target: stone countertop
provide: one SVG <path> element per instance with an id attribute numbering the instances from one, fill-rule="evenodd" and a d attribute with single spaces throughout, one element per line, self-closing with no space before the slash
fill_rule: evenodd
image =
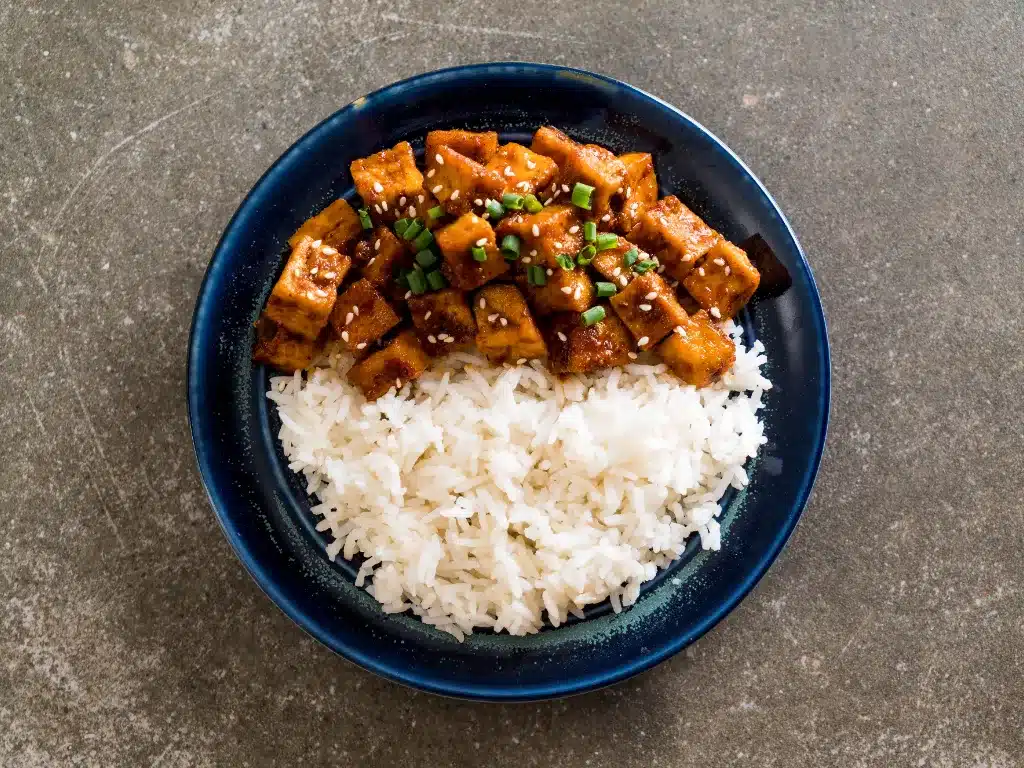
<path id="1" fill-rule="evenodd" d="M 7 766 L 392 765 L 513 766 L 1012 766 L 1024 764 L 1024 510 L 1021 487 L 1024 422 L 1015 404 L 1024 390 L 1023 253 L 1024 21 L 1009 3 L 887 0 L 874 3 L 773 3 L 756 0 L 539 3 L 218 2 L 13 2 L 0 6 L 0 429 L 0 764 Z M 460 63 L 504 59 L 538 60 L 587 67 L 631 82 L 685 109 L 729 143 L 764 181 L 789 216 L 810 256 L 830 322 L 835 374 L 832 428 L 814 497 L 786 551 L 750 598 L 686 653 L 627 683 L 571 700 L 512 706 L 469 704 L 420 694 L 385 682 L 332 655 L 300 631 L 261 593 L 229 550 L 205 498 L 193 460 L 183 399 L 186 341 L 193 302 L 210 254 L 232 211 L 265 168 L 304 131 L 351 99 L 410 74 Z"/>

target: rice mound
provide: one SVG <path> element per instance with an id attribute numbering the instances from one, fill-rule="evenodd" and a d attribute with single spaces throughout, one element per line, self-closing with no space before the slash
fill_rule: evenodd
<path id="1" fill-rule="evenodd" d="M 304 474 L 321 530 L 329 533 L 328 557 L 363 555 L 357 579 L 388 613 L 411 611 L 425 622 L 462 639 L 478 627 L 520 635 L 538 632 L 547 620 L 555 628 L 588 605 L 608 600 L 616 612 L 636 601 L 641 585 L 681 554 L 690 535 L 698 534 L 704 549 L 720 549 L 719 501 L 730 485 L 741 489 L 747 482 L 744 464 L 766 440 L 757 413 L 770 383 L 759 371 L 766 359 L 760 342 L 744 347 L 741 327 L 729 322 L 726 327 L 737 346 L 737 363 L 716 385 L 698 390 L 674 378 L 663 364 L 641 364 L 560 380 L 540 362 L 516 367 L 494 367 L 476 353 L 458 353 L 438 361 L 416 382 L 370 403 L 344 377 L 353 360 L 343 353 L 330 353 L 312 373 L 273 377 L 267 397 L 276 403 L 282 424 L 279 435 L 291 470 Z"/>

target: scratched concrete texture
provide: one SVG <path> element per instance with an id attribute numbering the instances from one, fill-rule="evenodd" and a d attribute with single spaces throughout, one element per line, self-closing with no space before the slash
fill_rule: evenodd
<path id="1" fill-rule="evenodd" d="M 445 766 L 1015 766 L 1024 764 L 1024 541 L 1022 391 L 1024 31 L 1020 5 L 982 0 L 775 3 L 758 0 L 395 3 L 178 0 L 159 2 L 0 2 L 0 563 L 0 766 L 420 765 Z M 236 205 L 265 168 L 305 130 L 353 98 L 408 75 L 456 63 L 522 58 L 583 66 L 628 80 L 695 114 L 745 158 L 785 208 L 810 255 L 830 321 L 835 377 L 832 435 L 811 504 L 788 548 L 751 597 L 688 652 L 623 685 L 566 701 L 510 707 L 438 699 L 389 684 L 334 656 L 291 624 L 247 577 L 219 531 L 194 467 L 183 400 L 186 338 L 193 302 L 214 244 Z"/>

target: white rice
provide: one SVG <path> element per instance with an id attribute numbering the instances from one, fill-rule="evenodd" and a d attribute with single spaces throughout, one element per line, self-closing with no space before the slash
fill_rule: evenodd
<path id="1" fill-rule="evenodd" d="M 730 323 L 726 327 L 737 343 L 737 362 L 718 384 L 699 390 L 678 381 L 662 365 L 639 364 L 559 381 L 540 361 L 517 367 L 494 367 L 476 354 L 459 353 L 438 361 L 414 384 L 369 404 L 344 376 L 352 361 L 342 353 L 331 353 L 312 374 L 274 377 L 267 396 L 277 404 L 282 426 L 279 436 L 292 469 L 305 475 L 321 530 L 330 533 L 329 558 L 364 556 L 357 580 L 392 614 L 410 610 L 424 621 L 461 639 L 479 627 L 521 635 L 539 631 L 546 621 L 556 627 L 588 605 L 608 600 L 616 612 L 636 601 L 641 585 L 681 554 L 690 535 L 697 534 L 704 549 L 720 549 L 719 501 L 730 485 L 741 489 L 748 481 L 743 465 L 766 440 L 757 415 L 763 391 L 772 385 L 759 371 L 766 359 L 759 341 L 748 350 L 741 344 L 741 328 Z"/>

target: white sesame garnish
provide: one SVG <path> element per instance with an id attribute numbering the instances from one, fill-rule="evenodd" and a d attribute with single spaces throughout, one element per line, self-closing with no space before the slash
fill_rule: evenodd
<path id="1" fill-rule="evenodd" d="M 601 219 L 603 222 L 607 222 L 611 220 L 611 215 L 609 214 L 604 214 Z"/>
<path id="2" fill-rule="evenodd" d="M 374 245 L 374 249 L 376 250 L 380 250 L 381 241 L 379 238 L 375 240 Z"/>
<path id="3" fill-rule="evenodd" d="M 428 320 L 431 316 L 433 311 L 429 310 L 424 314 L 423 320 Z"/>
<path id="4" fill-rule="evenodd" d="M 431 178 L 434 176 L 436 169 L 429 169 L 426 175 L 426 178 Z"/>
<path id="5" fill-rule="evenodd" d="M 452 343 L 454 342 L 454 338 L 452 336 L 448 335 L 442 340 L 446 343 Z"/>
<path id="6" fill-rule="evenodd" d="M 536 257 L 538 252 L 534 249 L 532 249 L 529 253 L 530 256 L 532 257 Z"/>
<path id="7" fill-rule="evenodd" d="M 561 249 L 563 247 L 563 243 L 560 241 L 558 241 L 553 243 L 553 247 L 557 249 Z"/>
<path id="8" fill-rule="evenodd" d="M 522 258 L 522 263 L 525 264 L 529 264 L 533 261 L 532 260 L 531 258 L 527 256 Z"/>
<path id="9" fill-rule="evenodd" d="M 506 166 L 503 172 L 507 176 L 514 176 L 514 173 L 511 167 L 512 166 Z"/>
<path id="10" fill-rule="evenodd" d="M 703 277 L 705 276 L 705 271 L 704 267 L 699 267 L 697 271 L 700 276 Z"/>
<path id="11" fill-rule="evenodd" d="M 349 335 L 348 331 L 342 331 L 341 336 L 342 340 L 346 342 L 350 341 L 349 340 Z"/>
<path id="12" fill-rule="evenodd" d="M 520 181 L 515 185 L 516 187 L 525 190 L 523 191 L 529 190 L 530 186 L 529 182 L 525 181 Z"/>
<path id="13" fill-rule="evenodd" d="M 480 198 L 476 198 L 473 202 L 475 206 L 483 206 L 483 202 Z"/>
<path id="14" fill-rule="evenodd" d="M 336 249 L 330 246 L 325 246 L 320 250 L 323 254 L 328 256 L 337 254 L 338 252 Z"/>
<path id="15" fill-rule="evenodd" d="M 613 277 L 617 277 L 621 274 L 622 268 L 617 266 L 613 271 L 612 274 Z"/>
<path id="16" fill-rule="evenodd" d="M 505 317 L 501 317 L 499 321 L 502 326 L 506 326 L 508 325 L 508 321 Z"/>
<path id="17" fill-rule="evenodd" d="M 375 181 L 373 185 L 373 189 L 377 194 L 382 193 L 384 189 L 381 183 L 377 181 Z"/>
<path id="18" fill-rule="evenodd" d="M 352 310 L 352 311 L 355 316 L 359 316 L 359 309 L 357 305 L 353 305 Z"/>
<path id="19" fill-rule="evenodd" d="M 351 323 L 354 317 L 354 313 L 350 312 L 346 315 L 345 325 L 346 324 L 347 325 Z"/>
<path id="20" fill-rule="evenodd" d="M 499 315 L 498 313 L 493 313 L 488 316 L 488 321 L 492 323 L 493 323 L 498 319 Z"/>
<path id="21" fill-rule="evenodd" d="M 553 182 L 550 188 L 552 190 L 550 191 L 555 191 L 557 188 L 557 183 L 555 182 Z"/>
<path id="22" fill-rule="evenodd" d="M 648 312 L 652 310 L 652 305 L 644 303 L 639 305 L 639 309 L 644 312 Z"/>
<path id="23" fill-rule="evenodd" d="M 554 198 L 552 197 L 545 201 L 543 204 L 545 207 L 550 205 L 553 202 Z"/>
<path id="24" fill-rule="evenodd" d="M 631 187 L 629 186 L 627 186 L 626 191 L 626 195 L 627 197 L 631 196 Z"/>
<path id="25" fill-rule="evenodd" d="M 682 326 L 675 326 L 673 330 L 676 334 L 681 335 L 681 336 L 686 334 Z"/>
<path id="26" fill-rule="evenodd" d="M 553 276 L 554 273 L 552 268 L 547 268 L 546 271 L 547 276 Z"/>
<path id="27" fill-rule="evenodd" d="M 648 336 L 642 336 L 638 341 L 638 346 L 642 347 L 646 345 L 650 340 Z"/>
<path id="28" fill-rule="evenodd" d="M 311 299 L 315 299 L 317 295 L 318 292 L 312 291 L 310 291 L 306 293 L 307 297 Z"/>
<path id="29" fill-rule="evenodd" d="M 531 231 L 533 236 L 535 237 L 539 237 L 540 233 L 540 231 L 539 227 L 536 223 L 532 225 Z"/>
<path id="30" fill-rule="evenodd" d="M 443 189 L 442 185 L 439 184 L 435 186 L 431 190 L 433 194 L 437 194 Z"/>
<path id="31" fill-rule="evenodd" d="M 627 356 L 632 360 L 636 360 L 638 357 L 637 353 L 631 351 L 627 353 Z"/>
<path id="32" fill-rule="evenodd" d="M 526 159 L 525 162 L 527 168 L 531 170 L 535 169 L 536 167 L 536 163 L 530 159 Z"/>
<path id="33" fill-rule="evenodd" d="M 667 267 L 667 265 L 659 265 L 657 269 L 657 273 L 660 274 L 664 273 Z"/>
<path id="34" fill-rule="evenodd" d="M 626 286 L 628 283 L 627 277 L 623 274 L 619 279 L 621 285 Z"/>
<path id="35" fill-rule="evenodd" d="M 450 197 L 450 200 L 454 201 L 455 200 L 459 197 L 460 191 L 456 188 L 452 193 Z"/>
<path id="36" fill-rule="evenodd" d="M 472 223 L 476 224 L 479 220 L 479 219 L 476 215 L 472 215 L 471 218 Z"/>
<path id="37" fill-rule="evenodd" d="M 652 291 L 647 294 L 646 294 L 645 298 L 648 302 L 649 301 L 656 299 L 658 295 L 658 291 Z"/>
<path id="38" fill-rule="evenodd" d="M 318 267 L 314 266 L 314 267 L 310 269 L 310 273 L 311 277 L 316 275 L 318 271 Z"/>
<path id="39" fill-rule="evenodd" d="M 556 189 L 554 193 L 548 202 L 554 201 L 561 193 L 561 189 Z"/>
<path id="40" fill-rule="evenodd" d="M 438 165 L 444 165 L 444 159 L 440 153 L 436 153 L 434 158 Z"/>
<path id="41" fill-rule="evenodd" d="M 564 342 L 568 341 L 566 336 L 563 332 L 559 331 L 557 333 L 558 338 L 563 342 Z"/>
<path id="42" fill-rule="evenodd" d="M 400 197 L 398 204 L 401 206 L 405 205 L 407 199 L 404 195 Z"/>
<path id="43" fill-rule="evenodd" d="M 320 247 L 322 243 L 322 240 L 318 239 L 319 240 L 315 240 L 311 245 L 311 248 L 316 249 Z"/>
<path id="44" fill-rule="evenodd" d="M 567 295 L 571 293 L 573 289 L 572 286 L 565 286 L 560 289 L 562 293 L 567 294 Z"/>
<path id="45" fill-rule="evenodd" d="M 376 259 L 376 257 L 372 257 L 367 264 L 367 267 L 372 266 Z"/>
<path id="46" fill-rule="evenodd" d="M 486 299 L 482 297 L 481 297 L 479 301 L 479 306 L 482 310 L 486 308 Z"/>
<path id="47" fill-rule="evenodd" d="M 387 211 L 388 209 L 388 205 L 386 201 L 382 201 L 381 203 L 381 207 L 383 211 Z"/>
<path id="48" fill-rule="evenodd" d="M 361 350 L 366 348 L 367 344 L 368 343 L 364 342 L 360 342 L 360 343 L 356 345 L 356 349 Z"/>
<path id="49" fill-rule="evenodd" d="M 709 311 L 711 315 L 717 319 L 721 319 L 721 314 L 720 310 L 716 307 L 712 307 Z"/>
<path id="50" fill-rule="evenodd" d="M 415 206 L 410 205 L 408 209 L 408 215 L 410 218 L 414 218 L 416 216 L 417 210 Z"/>
<path id="51" fill-rule="evenodd" d="M 417 202 L 422 204 L 425 200 L 425 196 L 421 194 L 417 196 Z"/>
<path id="52" fill-rule="evenodd" d="M 724 268 L 724 273 L 727 277 L 731 274 L 731 270 L 730 266 L 726 265 Z"/>
<path id="53" fill-rule="evenodd" d="M 327 290 L 321 289 L 317 289 L 316 293 L 318 297 L 324 298 L 328 296 L 329 295 Z"/>
<path id="54" fill-rule="evenodd" d="M 574 292 L 574 299 L 579 300 L 581 297 L 581 286 L 577 285 Z"/>
<path id="55" fill-rule="evenodd" d="M 579 227 L 578 225 L 574 225 L 568 229 L 569 233 L 574 234 L 578 232 L 579 231 Z"/>
<path id="56" fill-rule="evenodd" d="M 635 212 L 638 207 L 639 203 L 633 202 L 630 207 L 631 213 L 635 213 Z"/>
<path id="57" fill-rule="evenodd" d="M 427 339 L 429 343 L 433 344 L 437 343 L 437 338 L 433 335 L 428 335 Z"/>
<path id="58" fill-rule="evenodd" d="M 720 258 L 714 258 L 713 263 L 719 266 L 725 266 L 725 263 L 724 259 Z"/>
<path id="59" fill-rule="evenodd" d="M 337 277 L 337 273 L 332 271 L 324 274 L 323 277 L 328 280 L 331 280 L 336 278 Z"/>
<path id="60" fill-rule="evenodd" d="M 404 294 L 404 299 L 407 300 L 411 298 L 412 294 L 411 289 Z"/>
<path id="61" fill-rule="evenodd" d="M 569 185 L 563 184 L 561 186 L 561 191 L 567 193 L 570 191 Z"/>
<path id="62" fill-rule="evenodd" d="M 487 241 L 487 240 L 486 236 L 475 241 L 475 245 L 479 247 L 486 245 Z"/>
<path id="63" fill-rule="evenodd" d="M 620 187 L 618 187 L 617 192 L 618 194 L 622 194 L 623 193 L 623 189 L 620 185 Z"/>

